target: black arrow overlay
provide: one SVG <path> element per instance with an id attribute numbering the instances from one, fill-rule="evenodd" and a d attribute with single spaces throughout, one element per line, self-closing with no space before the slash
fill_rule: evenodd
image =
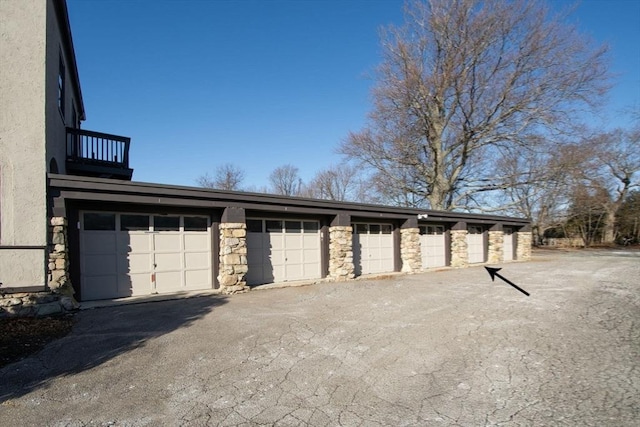
<path id="1" fill-rule="evenodd" d="M 526 296 L 530 296 L 530 294 L 507 279 L 498 273 L 498 271 L 502 269 L 500 268 L 494 268 L 484 266 L 489 273 L 491 277 L 492 281 L 495 281 L 495 276 L 499 277 L 501 279 L 515 288 L 526 295 Z"/>

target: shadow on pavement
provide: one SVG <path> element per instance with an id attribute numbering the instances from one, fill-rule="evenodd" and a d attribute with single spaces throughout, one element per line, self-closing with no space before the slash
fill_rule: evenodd
<path id="1" fill-rule="evenodd" d="M 24 395 L 34 390 L 45 386 L 56 377 L 75 374 L 98 366 L 122 354 L 144 345 L 147 341 L 190 325 L 210 312 L 216 307 L 226 303 L 225 297 L 214 295 L 194 298 L 104 308 L 80 312 L 77 316 L 77 321 L 69 335 L 48 345 L 39 353 L 15 363 L 6 366 L 0 370 L 0 402 Z"/>

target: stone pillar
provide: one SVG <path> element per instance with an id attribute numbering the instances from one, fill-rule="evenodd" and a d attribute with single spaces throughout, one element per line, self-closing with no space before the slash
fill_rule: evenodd
<path id="1" fill-rule="evenodd" d="M 516 259 L 524 261 L 531 259 L 532 233 L 529 227 L 529 231 L 521 231 L 523 230 L 517 232 L 517 244 L 516 253 L 517 251 Z"/>
<path id="2" fill-rule="evenodd" d="M 51 217 L 50 222 L 51 243 L 49 251 L 47 271 L 47 285 L 51 292 L 61 296 L 59 300 L 61 306 L 66 310 L 73 310 L 79 307 L 79 305 L 73 296 L 75 292 L 72 286 L 69 273 L 69 253 L 67 232 L 68 222 L 65 217 Z"/>
<path id="3" fill-rule="evenodd" d="M 504 232 L 501 224 L 496 224 L 495 226 L 491 227 L 488 233 L 488 258 L 487 262 L 495 264 L 500 263 L 504 261 L 503 250 L 504 236 Z"/>
<path id="4" fill-rule="evenodd" d="M 231 294 L 245 292 L 249 290 L 245 280 L 245 276 L 248 270 L 246 238 L 246 223 L 221 223 L 219 227 L 220 234 L 219 257 L 219 272 L 218 279 L 220 286 L 221 293 L 226 294 Z"/>
<path id="5" fill-rule="evenodd" d="M 462 222 L 458 222 L 450 231 L 451 241 L 451 261 L 450 265 L 455 268 L 466 267 L 468 264 L 468 255 L 467 232 L 466 223 Z"/>
<path id="6" fill-rule="evenodd" d="M 332 280 L 337 281 L 346 281 L 355 277 L 353 260 L 352 241 L 352 232 L 353 230 L 351 226 L 338 225 L 329 227 L 329 273 L 328 277 Z"/>
<path id="7" fill-rule="evenodd" d="M 400 231 L 401 235 L 400 247 L 400 251 L 402 263 L 402 272 L 411 273 L 421 272 L 422 268 L 422 261 L 420 241 L 420 232 L 416 218 L 411 218 L 404 223 Z"/>

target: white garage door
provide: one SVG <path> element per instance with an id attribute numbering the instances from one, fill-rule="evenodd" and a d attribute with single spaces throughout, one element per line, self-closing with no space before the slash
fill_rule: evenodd
<path id="1" fill-rule="evenodd" d="M 389 224 L 353 223 L 353 259 L 356 275 L 362 275 L 394 271 L 394 244 L 392 230 L 392 226 Z"/>
<path id="2" fill-rule="evenodd" d="M 485 248 L 484 231 L 481 226 L 468 226 L 467 242 L 468 248 L 468 263 L 485 263 Z"/>
<path id="3" fill-rule="evenodd" d="M 212 289 L 210 228 L 208 218 L 195 216 L 132 214 L 124 213 L 85 212 L 81 216 L 80 243 L 81 283 L 82 301 L 191 290 Z"/>
<path id="4" fill-rule="evenodd" d="M 514 246 L 515 248 L 514 241 L 515 234 L 512 228 L 505 227 L 504 232 L 503 251 L 504 261 L 512 261 L 514 258 Z"/>
<path id="5" fill-rule="evenodd" d="M 427 225 L 425 226 L 420 226 L 420 240 L 422 259 L 422 264 L 423 268 L 430 268 L 446 266 L 446 247 L 444 226 L 438 225 Z"/>
<path id="6" fill-rule="evenodd" d="M 247 219 L 247 251 L 248 271 L 246 277 L 248 285 L 254 285 L 290 281 L 316 279 L 321 277 L 321 238 L 319 222 L 313 221 L 274 219 Z"/>

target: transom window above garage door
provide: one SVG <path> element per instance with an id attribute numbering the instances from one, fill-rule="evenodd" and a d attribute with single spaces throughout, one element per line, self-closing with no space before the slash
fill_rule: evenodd
<path id="1" fill-rule="evenodd" d="M 315 221 L 289 220 L 274 220 L 252 219 L 247 219 L 246 222 L 248 232 L 253 232 L 260 233 L 264 232 L 271 233 L 285 233 L 289 234 L 304 233 L 318 233 L 319 229 L 319 222 Z"/>
<path id="2" fill-rule="evenodd" d="M 174 232 L 208 231 L 209 221 L 208 217 L 194 216 L 162 215 L 137 214 L 90 212 L 85 212 L 82 216 L 82 229 L 86 231 L 162 231 Z"/>
<path id="3" fill-rule="evenodd" d="M 425 226 L 421 226 L 419 227 L 420 231 L 420 234 L 427 235 L 440 235 L 444 234 L 445 231 L 444 226 L 440 225 L 427 225 Z"/>
<path id="4" fill-rule="evenodd" d="M 120 231 L 148 231 L 150 226 L 150 219 L 149 215 L 136 215 L 122 214 L 120 217 Z"/>
<path id="5" fill-rule="evenodd" d="M 352 226 L 353 232 L 357 234 L 392 234 L 392 225 L 388 224 L 354 223 Z"/>
<path id="6" fill-rule="evenodd" d="M 184 225 L 184 231 L 207 231 L 208 227 L 208 219 L 205 217 L 190 217 L 187 216 L 183 217 Z"/>
<path id="7" fill-rule="evenodd" d="M 116 215 L 111 213 L 84 213 L 84 219 L 83 224 L 85 230 L 96 231 L 114 231 L 116 222 Z"/>
<path id="8" fill-rule="evenodd" d="M 154 216 L 153 219 L 154 231 L 180 231 L 180 216 Z"/>

